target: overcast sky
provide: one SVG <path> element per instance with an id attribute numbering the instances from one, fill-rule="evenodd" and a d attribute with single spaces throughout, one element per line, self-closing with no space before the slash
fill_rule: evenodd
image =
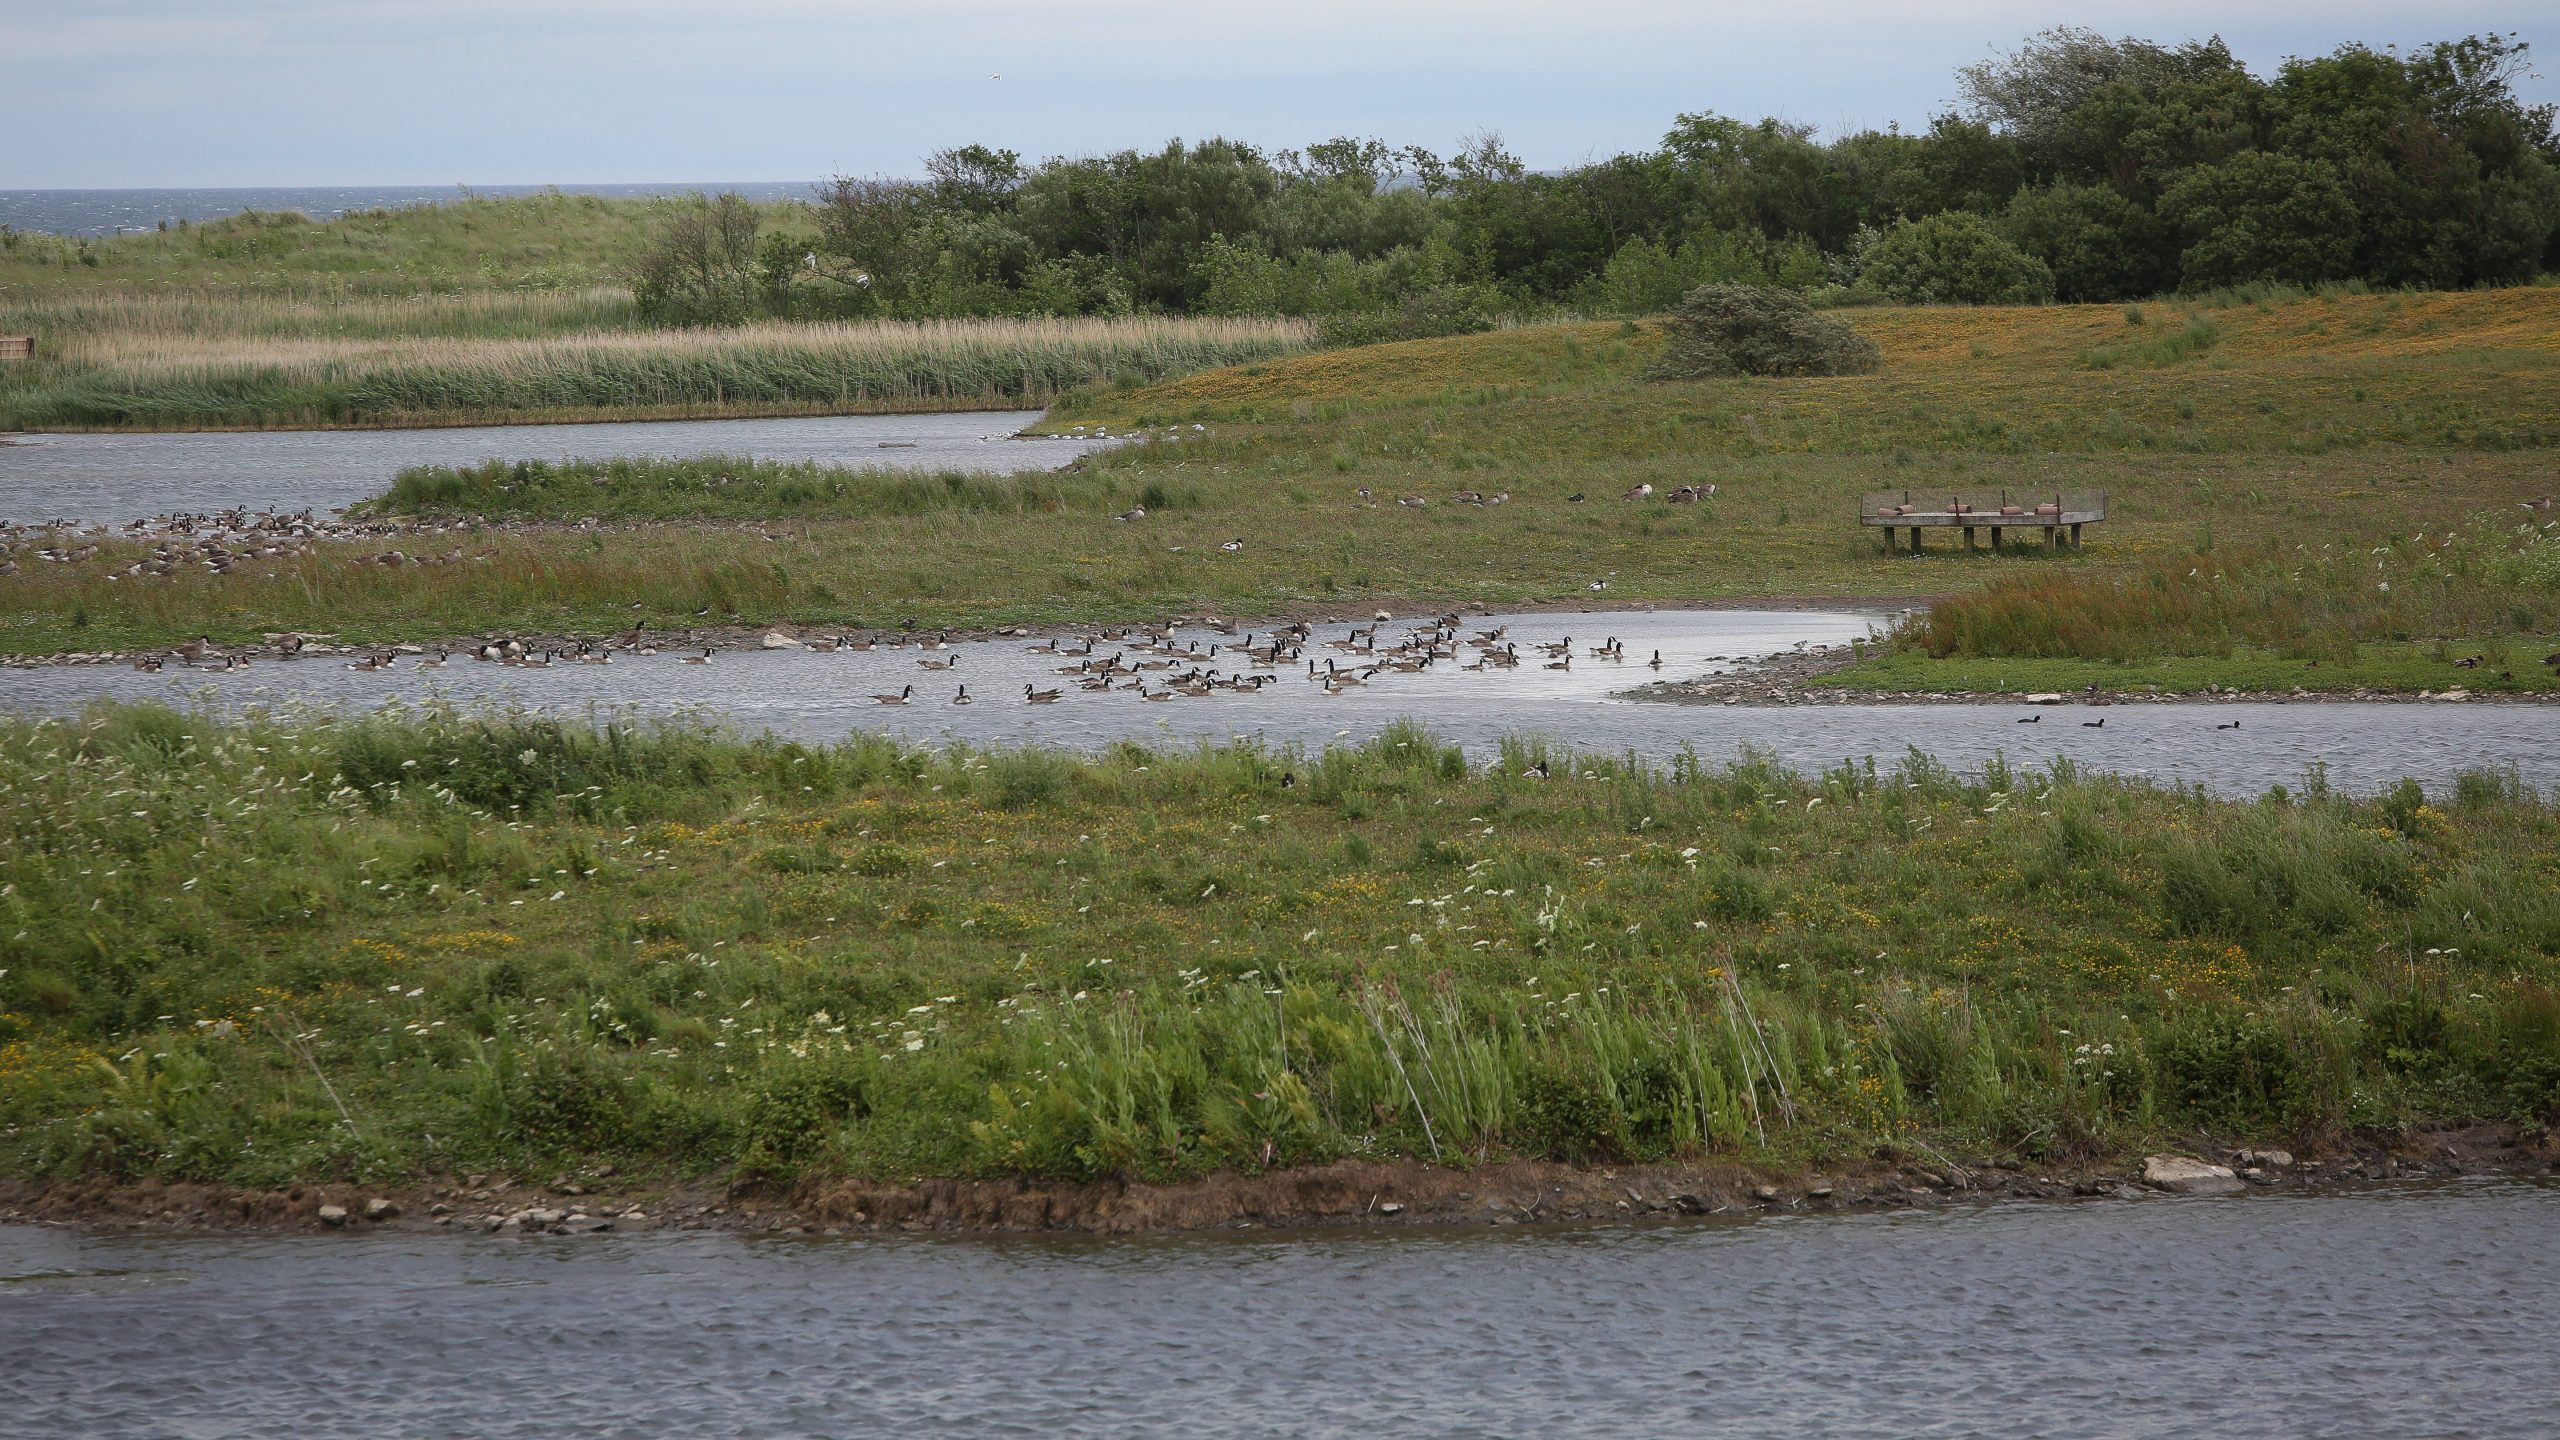
<path id="1" fill-rule="evenodd" d="M 2550 48 L 2538 70 L 2560 76 L 2560 29 L 2548 0 L 2285 0 L 2054 5 L 2002 0 L 1935 0 L 1867 6 L 1820 0 L 1701 4 L 1650 0 L 912 0 L 353 0 L 0 0 L 0 188 L 795 179 L 846 173 L 913 173 L 922 153 L 973 140 L 1042 157 L 1222 134 L 1277 148 L 1348 132 L 1448 150 L 1468 131 L 1496 129 L 1531 166 L 1552 167 L 1653 144 L 1678 111 L 1781 116 L 1832 131 L 1924 122 L 1953 99 L 1953 70 L 2057 21 L 2167 41 L 2219 33 L 2256 69 L 2352 41 L 2406 45 L 2488 30 L 2519 30 Z M 2537 100 L 2560 98 L 2560 85 L 2541 77 L 2526 86 Z"/>

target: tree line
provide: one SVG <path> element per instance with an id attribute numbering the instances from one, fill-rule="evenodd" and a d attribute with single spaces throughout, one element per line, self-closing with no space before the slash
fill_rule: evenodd
<path id="1" fill-rule="evenodd" d="M 1027 164 L 1018 153 L 973 144 L 932 154 L 921 179 L 838 178 L 779 220 L 730 195 L 692 202 L 665 221 L 634 276 L 644 307 L 663 320 L 715 323 L 765 314 L 908 318 L 1151 312 L 1314 315 L 1337 341 L 1473 329 L 1499 316 L 1565 308 L 1593 314 L 1657 314 L 1703 283 L 1760 285 L 1803 292 L 1818 303 L 1863 300 L 1980 303 L 2110 301 L 2252 283 L 2456 288 L 2529 282 L 2560 265 L 2560 141 L 2553 108 L 2518 96 L 2529 47 L 2515 35 L 2479 35 L 2403 51 L 2352 44 L 2255 75 L 2217 39 L 2169 45 L 2062 27 L 1956 75 L 1960 104 L 1916 133 L 1895 127 L 1822 141 L 1806 125 L 1682 113 L 1656 147 L 1554 172 L 1531 171 L 1494 135 L 1474 136 L 1453 155 L 1352 137 L 1272 152 L 1225 138 Z"/>

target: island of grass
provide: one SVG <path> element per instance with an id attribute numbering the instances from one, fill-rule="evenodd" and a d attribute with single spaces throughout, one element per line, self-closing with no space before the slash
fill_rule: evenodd
<path id="1" fill-rule="evenodd" d="M 464 1177 L 578 1174 L 812 1203 L 963 1179 L 1039 1186 L 1183 1181 L 1367 1160 L 1423 1189 L 1434 1174 L 1519 1160 L 1581 1168 L 1704 1161 L 1805 1178 L 1896 1154 L 2054 1170 L 2170 1146 L 2248 1142 L 2315 1154 L 2366 1136 L 2469 1121 L 2531 1128 L 2560 1112 L 2560 814 L 2496 772 L 2354 799 L 2318 787 L 2232 800 L 2057 773 L 1858 765 L 1802 776 L 1756 761 L 1650 767 L 1521 742 L 1479 765 L 1412 726 L 1319 754 L 1254 749 L 924 752 L 877 739 L 814 747 L 681 726 L 573 725 L 502 712 L 214 717 L 143 706 L 0 724 L 0 1173 L 16 1196 L 111 1196 L 96 1183 L 465 1188 Z"/>
<path id="2" fill-rule="evenodd" d="M 1145 386 L 1071 392 L 1044 422 L 1139 436 L 1060 475 L 909 477 L 718 459 L 488 467 L 404 475 L 363 516 L 467 530 L 453 565 L 382 567 L 399 536 L 230 569 L 138 576 L 150 546 L 108 539 L 94 558 L 0 573 L 0 651 L 24 656 L 167 648 L 206 632 L 231 645 L 282 632 L 333 633 L 352 643 L 435 642 L 498 632 L 608 636 L 630 628 L 1076 625 L 1209 613 L 1253 617 L 1347 608 L 1826 601 L 1927 606 L 1929 612 L 1864 663 L 1818 681 L 1839 691 L 2016 694 L 2055 690 L 2547 692 L 2560 646 L 2560 568 L 2548 510 L 2560 289 L 2451 294 L 2238 293 L 2149 307 L 1873 308 L 1837 312 L 1881 349 L 1875 375 L 1661 382 L 1644 378 L 1661 341 L 1650 323 L 1564 323 L 1260 360 Z M 2108 491 L 2112 518 L 2084 553 L 1885 556 L 1856 521 L 1857 496 L 1878 488 L 2039 493 L 2061 485 Z M 1667 499 L 1683 486 L 1715 488 L 1693 505 Z M 2149 346 L 2166 329 L 2212 341 Z"/>

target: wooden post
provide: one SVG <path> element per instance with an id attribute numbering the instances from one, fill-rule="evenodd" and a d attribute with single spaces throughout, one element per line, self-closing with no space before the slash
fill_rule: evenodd
<path id="1" fill-rule="evenodd" d="M 1993 526 L 1991 530 L 1991 544 L 1995 555 L 2004 552 L 2005 532 L 2006 526 Z"/>
<path id="2" fill-rule="evenodd" d="M 1921 527 L 1914 525 L 1910 529 L 1911 554 L 1918 555 L 1924 552 L 1922 541 L 1923 532 Z"/>
<path id="3" fill-rule="evenodd" d="M 2049 552 L 2054 548 L 2056 539 L 2056 527 L 2049 525 L 2042 527 L 2044 544 L 2045 549 Z"/>
<path id="4" fill-rule="evenodd" d="M 2076 551 L 2083 549 L 2082 538 L 2082 523 L 2074 522 L 2070 527 L 2072 548 Z"/>
<path id="5" fill-rule="evenodd" d="M 1968 525 L 1963 527 L 1963 534 L 1966 553 L 1972 554 L 1977 552 L 1976 535 L 1975 527 Z"/>

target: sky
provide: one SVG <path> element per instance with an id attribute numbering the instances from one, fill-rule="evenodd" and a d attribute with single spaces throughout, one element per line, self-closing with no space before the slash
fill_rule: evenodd
<path id="1" fill-rule="evenodd" d="M 1274 148 L 1350 133 L 1450 152 L 1468 134 L 1493 130 L 1531 167 L 1550 168 L 1653 145 L 1681 111 L 1780 116 L 1833 134 L 1897 122 L 1920 127 L 1955 100 L 1954 71 L 2057 22 L 2171 42 L 2218 33 L 2256 70 L 2351 42 L 2410 45 L 2482 31 L 2518 31 L 2547 48 L 2527 96 L 2560 100 L 2560 15 L 2547 0 L 2234 0 L 2061 5 L 1969 0 L 1873 5 L 1807 0 L 1683 4 L 1662 0 L 934 0 L 353 0 L 0 0 L 0 188 L 769 180 L 917 173 L 924 153 L 976 141 L 1041 159 L 1220 134 Z"/>

